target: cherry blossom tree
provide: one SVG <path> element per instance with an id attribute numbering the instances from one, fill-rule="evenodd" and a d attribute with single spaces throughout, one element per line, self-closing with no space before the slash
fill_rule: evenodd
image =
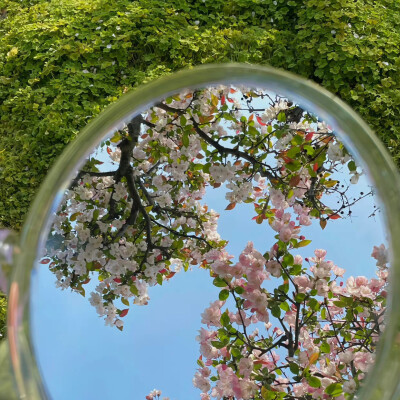
<path id="1" fill-rule="evenodd" d="M 292 399 L 346 398 L 356 390 L 372 362 L 377 340 L 384 326 L 387 272 L 387 255 L 384 245 L 374 248 L 372 255 L 377 261 L 377 278 L 353 277 L 343 280 L 344 270 L 327 259 L 327 250 L 317 249 L 312 256 L 303 259 L 296 251 L 312 243 L 301 232 L 302 227 L 317 222 L 323 231 L 327 223 L 351 215 L 353 206 L 372 192 L 362 193 L 356 198 L 348 197 L 349 185 L 339 180 L 337 171 L 344 169 L 351 175 L 350 184 L 356 185 L 362 172 L 329 127 L 315 116 L 288 100 L 264 90 L 233 86 L 219 86 L 198 90 L 187 90 L 157 103 L 147 111 L 136 116 L 96 149 L 69 188 L 55 216 L 43 261 L 57 277 L 56 285 L 63 289 L 69 288 L 85 296 L 85 286 L 92 278 L 100 281 L 88 300 L 108 325 L 123 329 L 123 320 L 132 304 L 145 305 L 149 300 L 148 287 L 163 284 L 178 272 L 195 265 L 209 271 L 213 284 L 221 289 L 219 296 L 202 314 L 202 322 L 208 329 L 201 328 L 198 338 L 200 345 L 199 369 L 192 382 L 201 390 L 201 399 Z M 249 242 L 236 263 L 226 249 L 227 242 L 218 234 L 218 214 L 202 202 L 206 188 L 226 187 L 227 210 L 231 210 L 239 203 L 248 203 L 254 210 L 254 223 L 267 225 L 276 233 L 274 242 L 263 255 Z M 277 281 L 273 291 L 268 291 L 263 284 L 269 279 Z M 155 390 L 147 397 L 156 398 L 162 394 Z"/>

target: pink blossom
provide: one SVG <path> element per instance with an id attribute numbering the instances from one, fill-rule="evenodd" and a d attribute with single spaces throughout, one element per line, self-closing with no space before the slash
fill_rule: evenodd
<path id="1" fill-rule="evenodd" d="M 371 256 L 377 260 L 376 266 L 381 267 L 385 267 L 388 262 L 388 252 L 384 244 L 379 245 L 381 246 L 374 246 Z"/>
<path id="2" fill-rule="evenodd" d="M 327 253 L 327 251 L 323 249 L 316 249 L 314 252 L 315 256 L 317 257 L 318 261 L 322 261 L 325 257 Z"/>
<path id="3" fill-rule="evenodd" d="M 243 357 L 239 362 L 238 366 L 239 368 L 240 374 L 244 376 L 245 379 L 249 378 L 251 373 L 252 373 L 254 364 L 253 362 L 254 361 L 249 358 L 247 358 Z"/>
<path id="4" fill-rule="evenodd" d="M 201 315 L 202 319 L 201 321 L 202 323 L 207 325 L 208 326 L 214 326 L 219 327 L 221 326 L 220 322 L 221 314 L 221 308 L 224 303 L 220 301 L 216 301 L 212 303 L 210 303 L 210 307 L 204 310 L 204 311 Z"/>
<path id="5" fill-rule="evenodd" d="M 374 361 L 374 355 L 370 353 L 364 352 L 359 351 L 354 354 L 354 363 L 355 367 L 363 372 L 367 372 L 368 370 L 372 365 Z"/>
<path id="6" fill-rule="evenodd" d="M 193 379 L 193 385 L 198 388 L 203 392 L 207 392 L 210 390 L 211 386 L 209 379 L 200 372 L 196 372 L 196 373 Z"/>
<path id="7" fill-rule="evenodd" d="M 266 264 L 266 268 L 270 273 L 272 276 L 276 277 L 280 277 L 282 273 L 282 268 L 279 262 L 272 260 L 273 261 L 268 261 Z"/>
<path id="8" fill-rule="evenodd" d="M 312 287 L 309 278 L 305 275 L 299 275 L 301 276 L 296 276 L 292 278 L 293 280 L 296 284 L 298 286 L 299 292 L 304 293 L 306 293 L 307 289 L 309 289 Z"/>

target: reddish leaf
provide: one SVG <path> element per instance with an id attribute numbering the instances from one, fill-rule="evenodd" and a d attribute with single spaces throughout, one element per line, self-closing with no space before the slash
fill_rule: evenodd
<path id="1" fill-rule="evenodd" d="M 252 122 L 254 118 L 254 114 L 251 114 L 248 120 L 250 122 L 251 120 Z"/>
<path id="2" fill-rule="evenodd" d="M 241 161 L 239 160 L 235 162 L 234 165 L 234 166 L 238 166 L 241 165 Z"/>
<path id="3" fill-rule="evenodd" d="M 327 224 L 327 220 L 325 219 L 320 219 L 320 225 L 323 230 L 325 228 Z"/>
<path id="4" fill-rule="evenodd" d="M 161 261 L 163 258 L 162 254 L 160 254 L 156 257 L 156 261 Z"/>
<path id="5" fill-rule="evenodd" d="M 231 210 L 235 208 L 236 204 L 237 203 L 232 202 L 234 203 L 230 203 L 225 209 L 226 210 Z"/>
<path id="6" fill-rule="evenodd" d="M 299 184 L 301 177 L 300 179 L 300 175 L 296 175 L 294 176 L 290 179 L 289 184 L 291 187 L 295 187 Z"/>
<path id="7" fill-rule="evenodd" d="M 121 317 L 125 317 L 128 313 L 129 309 L 125 309 L 121 311 L 119 315 Z"/>
<path id="8" fill-rule="evenodd" d="M 214 183 L 213 187 L 216 188 L 220 187 L 221 185 L 221 183 Z"/>
<path id="9" fill-rule="evenodd" d="M 221 97 L 221 105 L 225 105 L 226 101 L 225 102 L 225 97 L 223 94 Z"/>
<path id="10" fill-rule="evenodd" d="M 314 133 L 315 132 L 311 132 L 309 133 L 305 136 L 305 140 L 308 141 L 312 140 Z"/>
<path id="11" fill-rule="evenodd" d="M 254 191 L 260 193 L 258 192 L 262 192 L 262 189 L 258 187 L 253 187 L 253 189 Z"/>
<path id="12" fill-rule="evenodd" d="M 48 264 L 51 260 L 47 258 L 45 259 L 44 259 L 41 261 L 39 262 L 42 264 Z"/>
<path id="13" fill-rule="evenodd" d="M 254 364 L 261 364 L 265 365 L 270 364 L 268 363 L 270 362 L 261 360 L 257 360 L 252 363 Z"/>
<path id="14" fill-rule="evenodd" d="M 166 279 L 169 279 L 173 277 L 176 273 L 177 272 L 170 272 L 166 277 Z M 197 265 L 197 262 L 196 263 Z"/>
<path id="15" fill-rule="evenodd" d="M 256 115 L 257 122 L 262 126 L 266 126 L 266 123 L 263 122 L 261 117 L 257 116 Z"/>
<path id="16" fill-rule="evenodd" d="M 136 276 L 132 276 L 131 279 L 133 282 L 136 281 L 137 277 L 136 279 Z"/>
<path id="17" fill-rule="evenodd" d="M 333 214 L 331 215 L 327 218 L 334 220 L 341 218 L 340 215 L 336 214 Z"/>
<path id="18" fill-rule="evenodd" d="M 86 280 L 82 282 L 82 284 L 86 284 L 90 282 L 90 278 L 87 278 Z"/>
<path id="19" fill-rule="evenodd" d="M 230 88 L 230 92 L 231 94 L 236 93 L 236 90 L 232 88 Z"/>
<path id="20" fill-rule="evenodd" d="M 93 264 L 95 270 L 100 269 L 102 269 L 102 265 L 97 261 L 96 260 Z"/>
<path id="21" fill-rule="evenodd" d="M 256 221 L 257 224 L 261 224 L 264 219 L 265 219 L 265 215 L 261 214 L 257 216 Z"/>
<path id="22" fill-rule="evenodd" d="M 109 155 L 113 152 L 112 151 L 110 147 L 107 147 L 107 152 Z"/>
<path id="23" fill-rule="evenodd" d="M 313 171 L 316 172 L 317 172 L 318 168 L 319 168 L 318 163 L 315 163 L 313 167 Z"/>
<path id="24" fill-rule="evenodd" d="M 121 279 L 119 278 L 114 278 L 113 280 L 118 283 L 121 283 Z"/>
<path id="25" fill-rule="evenodd" d="M 327 144 L 334 139 L 333 138 L 332 136 L 331 136 L 327 136 L 329 137 L 325 137 L 322 141 Z"/>
<path id="26" fill-rule="evenodd" d="M 314 353 L 310 356 L 309 363 L 309 364 L 313 364 L 317 362 L 315 361 L 317 361 L 319 357 L 319 353 L 317 352 L 318 353 Z"/>
<path id="27" fill-rule="evenodd" d="M 294 161 L 293 160 L 293 159 L 290 158 L 284 155 L 283 154 L 282 158 L 286 164 L 288 164 Z"/>
<path id="28" fill-rule="evenodd" d="M 233 99 L 227 98 L 228 102 L 232 103 L 235 101 Z"/>

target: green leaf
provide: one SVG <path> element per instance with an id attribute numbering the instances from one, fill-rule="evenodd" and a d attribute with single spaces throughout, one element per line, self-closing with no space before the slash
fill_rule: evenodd
<path id="1" fill-rule="evenodd" d="M 342 389 L 342 385 L 339 383 L 333 383 L 326 387 L 325 392 L 327 394 L 333 397 L 337 397 L 341 395 L 343 391 Z"/>
<path id="2" fill-rule="evenodd" d="M 300 152 L 301 151 L 299 147 L 291 147 L 287 152 L 287 157 L 292 158 L 296 158 L 296 157 Z"/>
<path id="3" fill-rule="evenodd" d="M 330 352 L 330 347 L 328 343 L 327 342 L 323 342 L 320 346 L 320 349 L 321 353 L 325 353 L 329 354 Z"/>
<path id="4" fill-rule="evenodd" d="M 121 298 L 121 302 L 125 305 L 129 307 L 130 305 L 128 300 L 124 298 Z"/>
<path id="5" fill-rule="evenodd" d="M 282 111 L 278 114 L 277 119 L 280 122 L 286 122 L 286 114 Z"/>
<path id="6" fill-rule="evenodd" d="M 281 314 L 281 310 L 279 306 L 274 306 L 271 308 L 271 312 L 274 317 L 279 318 L 280 318 Z"/>
<path id="7" fill-rule="evenodd" d="M 320 307 L 320 305 L 318 301 L 316 299 L 312 298 L 308 300 L 308 306 L 314 311 L 318 311 Z"/>
<path id="8" fill-rule="evenodd" d="M 334 301 L 333 304 L 336 305 L 336 306 L 341 308 L 346 307 L 346 303 L 344 301 L 340 300 L 338 301 Z"/>
<path id="9" fill-rule="evenodd" d="M 293 265 L 294 261 L 294 258 L 292 254 L 288 253 L 284 255 L 283 260 L 286 265 L 289 266 Z"/>
<path id="10" fill-rule="evenodd" d="M 306 297 L 306 294 L 304 293 L 298 293 L 295 297 L 295 301 L 298 303 L 302 303 Z"/>
<path id="11" fill-rule="evenodd" d="M 244 293 L 245 291 L 243 287 L 238 286 L 234 288 L 235 293 L 236 293 L 240 295 Z"/>
<path id="12" fill-rule="evenodd" d="M 77 217 L 82 213 L 79 212 L 77 212 L 73 214 L 70 216 L 70 221 L 75 221 Z"/>
<path id="13" fill-rule="evenodd" d="M 217 287 L 226 287 L 228 286 L 226 282 L 222 278 L 218 277 L 216 277 L 213 281 L 213 285 Z"/>
<path id="14" fill-rule="evenodd" d="M 293 374 L 298 375 L 300 370 L 298 365 L 297 364 L 292 362 L 293 363 L 289 363 L 289 368 L 290 370 Z"/>
<path id="15" fill-rule="evenodd" d="M 315 152 L 315 150 L 312 146 L 308 145 L 304 145 L 303 147 L 306 151 L 309 156 L 313 156 Z"/>
<path id="16" fill-rule="evenodd" d="M 162 275 L 158 273 L 156 277 L 157 283 L 160 285 L 162 285 L 163 281 Z"/>
<path id="17" fill-rule="evenodd" d="M 307 246 L 308 245 L 313 241 L 310 240 L 303 240 L 299 242 L 296 247 L 298 248 Z"/>
<path id="18" fill-rule="evenodd" d="M 253 136 L 257 137 L 259 135 L 259 131 L 255 128 L 253 126 L 249 126 L 248 129 L 248 133 Z"/>
<path id="19" fill-rule="evenodd" d="M 321 318 L 325 320 L 326 318 L 326 309 L 324 306 L 321 310 Z"/>
<path id="20" fill-rule="evenodd" d="M 232 347 L 230 353 L 231 351 L 232 356 L 236 358 L 241 357 L 241 353 L 239 349 L 235 347 Z"/>
<path id="21" fill-rule="evenodd" d="M 299 135 L 295 135 L 293 139 L 292 138 L 292 143 L 294 143 L 298 145 L 301 145 L 304 141 L 303 137 Z"/>
<path id="22" fill-rule="evenodd" d="M 219 296 L 219 300 L 224 301 L 229 298 L 229 292 L 230 294 L 229 290 L 225 289 L 224 289 L 220 291 Z"/>
<path id="23" fill-rule="evenodd" d="M 282 302 L 279 306 L 282 310 L 286 311 L 286 312 L 290 310 L 290 307 L 288 303 L 286 302 Z"/>
<path id="24" fill-rule="evenodd" d="M 112 138 L 109 140 L 113 143 L 118 143 L 122 138 L 121 134 L 118 132 L 116 132 Z"/>
<path id="25" fill-rule="evenodd" d="M 185 147 L 188 147 L 190 143 L 189 138 L 189 136 L 187 132 L 185 132 L 182 137 L 182 142 Z"/>
<path id="26" fill-rule="evenodd" d="M 226 327 L 227 326 L 230 324 L 230 319 L 228 313 L 224 312 L 221 316 L 220 321 L 222 326 Z"/>
<path id="27" fill-rule="evenodd" d="M 225 344 L 219 341 L 211 341 L 212 346 L 213 346 L 218 349 L 223 349 L 221 348 L 225 347 Z"/>
<path id="28" fill-rule="evenodd" d="M 357 167 L 354 161 L 353 160 L 351 161 L 347 164 L 349 170 L 352 171 L 356 171 Z"/>
<path id="29" fill-rule="evenodd" d="M 93 221 L 96 222 L 99 216 L 100 212 L 99 208 L 98 210 L 97 208 L 95 211 L 94 209 L 93 216 Z"/>
<path id="30" fill-rule="evenodd" d="M 297 276 L 301 274 L 302 270 L 302 266 L 300 265 L 294 265 L 291 270 L 291 275 L 295 275 Z"/>
<path id="31" fill-rule="evenodd" d="M 312 376 L 308 377 L 307 376 L 307 381 L 310 386 L 314 388 L 320 388 L 321 386 L 321 382 L 319 378 Z"/>

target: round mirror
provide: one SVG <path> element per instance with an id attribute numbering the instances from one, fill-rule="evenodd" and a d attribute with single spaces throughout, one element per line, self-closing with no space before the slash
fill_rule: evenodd
<path id="1" fill-rule="evenodd" d="M 385 388 L 368 378 L 368 371 L 386 355 L 382 349 L 376 361 L 377 345 L 383 331 L 388 345 L 396 329 L 387 321 L 388 253 L 396 224 L 386 224 L 384 212 L 394 212 L 390 200 L 399 189 L 383 149 L 361 121 L 346 106 L 316 86 L 288 74 L 269 69 L 244 66 L 216 66 L 187 71 L 128 95 L 93 122 L 64 155 L 47 181 L 48 193 L 43 189 L 31 213 L 31 220 L 42 218 L 35 241 L 27 236 L 33 227 L 28 225 L 24 238 L 38 249 L 28 276 L 25 265 L 10 294 L 26 300 L 30 310 L 27 328 L 34 358 L 26 350 L 24 363 L 38 364 L 41 397 L 56 399 L 223 399 L 347 399 L 363 388 L 373 388 L 359 393 L 364 398 Z M 20 389 L 29 378 L 27 371 L 21 368 Z"/>

